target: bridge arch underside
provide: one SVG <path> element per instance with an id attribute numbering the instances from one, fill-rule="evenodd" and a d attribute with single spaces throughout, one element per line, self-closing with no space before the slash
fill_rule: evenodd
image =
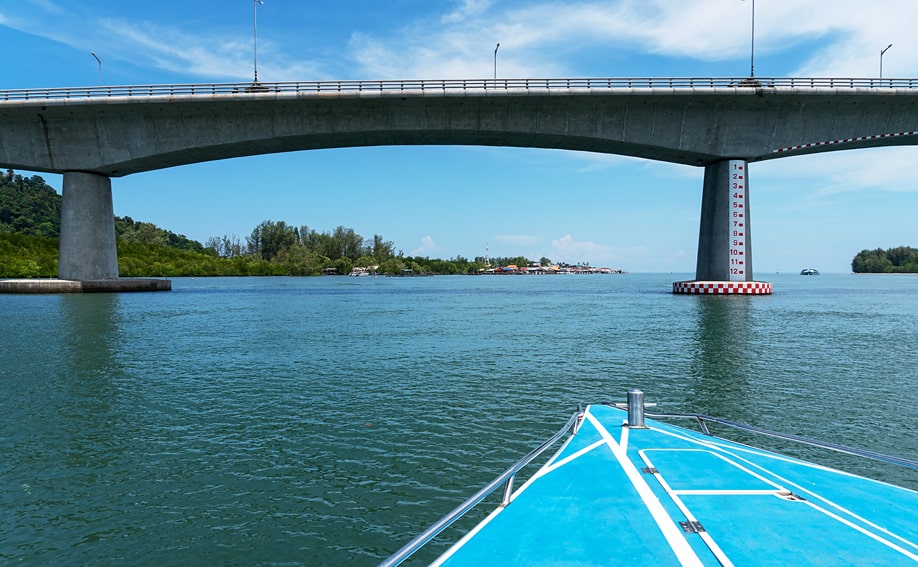
<path id="1" fill-rule="evenodd" d="M 118 278 L 113 231 L 94 229 L 87 225 L 111 217 L 111 177 L 200 162 L 255 155 L 326 148 L 395 145 L 474 145 L 564 149 L 614 154 L 705 167 L 696 279 L 752 282 L 748 193 L 737 199 L 735 172 L 743 171 L 743 190 L 748 190 L 747 162 L 804 154 L 869 147 L 918 144 L 918 107 L 914 93 L 899 96 L 833 90 L 806 93 L 777 89 L 727 89 L 702 95 L 691 91 L 574 93 L 564 92 L 540 94 L 491 91 L 466 94 L 396 93 L 253 93 L 203 96 L 19 101 L 0 104 L 0 166 L 64 174 L 64 206 L 73 238 L 65 238 L 62 225 L 60 277 L 68 280 Z M 739 242 L 730 225 L 737 206 L 745 207 L 746 224 Z M 737 268 L 737 256 L 745 261 Z"/>
<path id="2" fill-rule="evenodd" d="M 386 145 L 466 145 L 532 147 L 608 153 L 703 167 L 730 158 L 759 161 L 792 155 L 868 147 L 917 143 L 918 111 L 914 96 L 896 97 L 845 95 L 754 94 L 751 90 L 729 89 L 729 94 L 593 94 L 517 95 L 506 93 L 479 95 L 335 95 L 251 94 L 141 99 L 70 100 L 0 105 L 0 163 L 10 167 L 47 172 L 83 171 L 112 177 L 199 162 L 254 155 L 315 149 Z"/>

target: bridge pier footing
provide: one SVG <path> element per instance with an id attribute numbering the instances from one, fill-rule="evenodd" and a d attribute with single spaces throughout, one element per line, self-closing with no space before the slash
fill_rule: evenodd
<path id="1" fill-rule="evenodd" d="M 752 295 L 767 295 L 772 293 L 771 283 L 754 281 L 752 267 L 750 214 L 748 196 L 748 165 L 745 160 L 731 159 L 708 164 L 705 168 L 695 281 L 673 282 L 673 293 L 681 294 Z"/>

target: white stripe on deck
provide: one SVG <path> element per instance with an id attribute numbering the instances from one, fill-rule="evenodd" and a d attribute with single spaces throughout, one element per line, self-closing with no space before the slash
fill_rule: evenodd
<path id="1" fill-rule="evenodd" d="M 653 475 L 657 480 L 661 486 L 684 515 L 689 522 L 699 522 L 699 520 L 677 494 L 685 492 L 675 492 L 661 474 L 658 472 Z M 731 567 L 734 565 L 707 530 L 697 533 L 722 565 L 726 567 Z M 639 450 L 639 454 L 645 463 L 652 468 L 656 468 L 646 452 L 646 450 Z M 668 449 L 660 449 L 660 451 L 671 451 Z M 674 451 L 684 451 L 686 450 L 674 449 Z M 691 449 L 691 451 L 699 451 L 696 449 Z M 767 493 L 773 494 L 774 490 Z"/>
<path id="2" fill-rule="evenodd" d="M 827 471 L 854 478 L 864 478 L 857 475 L 777 454 L 742 446 L 737 447 L 720 444 L 718 438 L 702 440 L 652 427 L 654 431 L 690 442 L 715 452 L 711 453 L 743 471 L 779 489 L 793 488 L 799 493 L 810 497 L 802 503 L 894 550 L 917 562 L 918 555 L 899 544 L 903 544 L 914 549 L 918 549 L 918 544 L 875 523 L 857 514 L 853 511 L 809 489 L 782 476 L 760 464 L 751 461 L 739 454 L 743 452 L 770 459 L 790 463 L 804 467 Z M 817 504 L 815 499 L 864 524 L 861 526 Z M 672 491 L 660 477 L 660 482 L 671 495 L 693 493 L 690 491 Z M 865 525 L 892 538 L 895 542 L 865 528 Z M 689 451 L 698 449 L 663 449 L 674 451 Z M 765 473 L 782 484 L 778 484 L 765 476 Z M 642 454 L 643 460 L 650 465 L 650 460 Z M 741 461 L 749 466 L 743 466 L 736 461 Z M 752 468 L 758 469 L 762 474 L 754 472 Z M 733 459 L 727 458 L 723 453 L 730 455 Z M 672 496 L 680 503 L 677 496 Z"/>
<path id="3" fill-rule="evenodd" d="M 836 520 L 868 536 L 878 542 L 908 557 L 914 561 L 918 561 L 918 555 L 887 539 L 876 533 L 872 532 L 864 527 L 868 526 L 914 549 L 918 549 L 918 544 L 901 535 L 894 533 L 883 527 L 857 514 L 853 511 L 819 494 L 812 489 L 802 486 L 783 477 L 759 464 L 749 461 L 739 455 L 732 455 L 736 458 L 773 476 L 787 486 L 795 488 L 800 494 L 810 496 L 803 503 Z M 826 505 L 864 524 L 860 526 L 849 520 L 816 503 L 816 499 Z M 851 474 L 816 465 L 817 468 L 822 468 L 828 471 L 840 473 L 845 476 L 861 478 Z M 809 463 L 799 462 L 805 466 Z M 728 450 L 721 447 L 722 452 Z"/>
<path id="4" fill-rule="evenodd" d="M 626 453 L 628 428 L 623 428 L 622 445 L 619 444 L 591 412 L 587 410 L 586 417 L 598 431 L 609 447 L 661 531 L 677 558 L 683 566 L 703 566 L 702 562 L 683 535 L 677 525 L 669 515 L 633 463 L 628 458 Z"/>

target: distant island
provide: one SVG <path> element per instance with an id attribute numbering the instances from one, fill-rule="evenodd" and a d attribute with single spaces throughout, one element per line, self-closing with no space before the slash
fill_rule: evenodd
<path id="1" fill-rule="evenodd" d="M 855 256 L 852 262 L 852 272 L 857 273 L 918 273 L 918 249 L 904 246 L 884 250 L 879 248 L 872 250 L 863 250 Z"/>
<path id="2" fill-rule="evenodd" d="M 339 226 L 331 231 L 319 232 L 304 225 L 297 226 L 281 221 L 264 220 L 246 238 L 233 235 L 215 236 L 203 244 L 150 223 L 137 221 L 127 216 L 114 218 L 120 277 L 231 276 L 291 276 L 368 274 L 403 275 L 512 273 L 591 273 L 594 269 L 587 264 L 567 265 L 544 257 L 535 262 L 524 257 L 477 257 L 471 260 L 459 256 L 447 260 L 407 256 L 379 234 L 368 240 L 349 228 Z M 38 175 L 27 178 L 8 170 L 0 173 L 0 278 L 48 278 L 57 276 L 61 205 L 61 195 Z"/>

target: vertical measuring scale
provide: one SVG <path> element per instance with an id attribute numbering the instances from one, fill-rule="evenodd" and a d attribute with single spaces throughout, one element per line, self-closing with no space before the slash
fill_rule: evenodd
<path id="1" fill-rule="evenodd" d="M 728 159 L 706 165 L 699 236 L 699 247 L 695 280 L 673 282 L 673 293 L 679 294 L 748 295 L 770 295 L 772 291 L 771 283 L 753 281 L 749 217 L 748 163 L 743 159 Z"/>
<path id="2" fill-rule="evenodd" d="M 747 179 L 746 162 L 742 160 L 729 160 L 728 170 L 730 177 L 729 236 L 729 281 L 745 281 L 747 270 L 746 258 L 747 210 Z"/>

